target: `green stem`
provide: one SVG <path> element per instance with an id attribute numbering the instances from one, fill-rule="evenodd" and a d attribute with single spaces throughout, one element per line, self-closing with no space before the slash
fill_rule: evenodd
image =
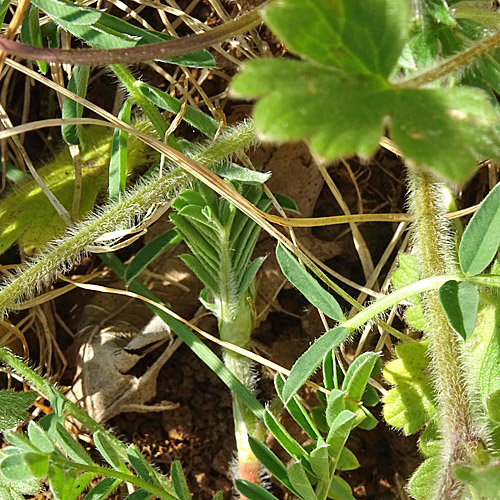
<path id="1" fill-rule="evenodd" d="M 437 292 L 429 292 L 425 297 L 427 324 L 426 336 L 429 340 L 429 352 L 432 362 L 432 376 L 439 403 L 439 422 L 443 461 L 434 498 L 438 500 L 453 500 L 461 497 L 463 486 L 453 475 L 452 466 L 458 463 L 467 463 L 475 449 L 481 442 L 480 434 L 474 423 L 465 377 L 461 363 L 461 352 L 458 336 L 452 329 L 440 304 Z M 451 238 L 449 232 L 449 224 L 444 217 L 445 211 L 438 184 L 430 172 L 423 169 L 409 168 L 409 191 L 412 195 L 412 207 L 415 213 L 415 238 L 422 263 L 422 273 L 425 278 L 442 274 L 452 266 L 453 259 Z"/>

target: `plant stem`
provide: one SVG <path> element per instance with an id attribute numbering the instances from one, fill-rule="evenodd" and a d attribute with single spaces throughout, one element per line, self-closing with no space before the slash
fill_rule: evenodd
<path id="1" fill-rule="evenodd" d="M 182 55 L 220 43 L 249 30 L 261 23 L 260 11 L 264 4 L 234 20 L 218 26 L 204 33 L 191 35 L 170 41 L 119 49 L 49 49 L 31 46 L 0 37 L 0 50 L 9 54 L 16 55 L 27 59 L 58 63 L 62 64 L 89 65 L 128 64 L 142 61 L 158 59 L 166 59 Z"/>
<path id="2" fill-rule="evenodd" d="M 446 60 L 440 65 L 412 78 L 392 84 L 397 88 L 416 88 L 435 81 L 456 71 L 462 67 L 470 63 L 478 57 L 484 55 L 500 46 L 500 31 L 490 37 L 478 43 L 466 51 L 460 52 L 456 55 Z"/>
<path id="3" fill-rule="evenodd" d="M 460 498 L 464 485 L 454 478 L 452 468 L 454 464 L 467 462 L 471 457 L 474 450 L 481 442 L 480 434 L 474 423 L 465 378 L 460 359 L 461 353 L 458 336 L 452 329 L 440 304 L 437 292 L 433 291 L 425 296 L 427 327 L 426 335 L 429 340 L 429 352 L 432 362 L 432 377 L 440 407 L 440 429 L 443 465 L 440 471 L 434 500 L 452 500 Z M 409 191 L 412 197 L 412 208 L 415 213 L 415 238 L 422 263 L 422 273 L 425 278 L 443 274 L 453 263 L 452 242 L 448 223 L 444 217 L 445 209 L 440 193 L 439 186 L 430 172 L 420 168 L 409 167 Z"/>

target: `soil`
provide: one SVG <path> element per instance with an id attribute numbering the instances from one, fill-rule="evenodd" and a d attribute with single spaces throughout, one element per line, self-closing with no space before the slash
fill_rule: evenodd
<path id="1" fill-rule="evenodd" d="M 181 460 L 194 500 L 210 500 L 221 489 L 226 500 L 233 497 L 231 470 L 235 447 L 233 428 L 231 394 L 219 378 L 192 353 L 187 346 L 181 345 L 159 372 L 153 404 L 167 400 L 177 405 L 176 409 L 146 413 L 120 413 L 105 423 L 125 441 L 135 443 L 149 460 L 167 475 L 173 460 Z M 273 361 L 288 368 L 323 330 L 318 317 L 300 294 L 287 285 L 271 300 L 282 280 L 272 259 L 272 240 L 263 236 L 256 253 L 269 255 L 261 282 L 262 293 L 259 313 L 270 302 L 271 306 L 261 319 L 254 335 L 253 348 Z M 372 411 L 380 421 L 375 432 L 355 430 L 346 444 L 360 460 L 360 469 L 341 474 L 352 487 L 356 498 L 365 500 L 406 499 L 402 485 L 421 461 L 415 437 L 404 437 L 384 424 L 379 406 Z M 331 166 L 329 172 L 352 213 L 380 211 L 400 212 L 405 209 L 403 169 L 397 158 L 386 152 L 379 152 L 369 161 L 352 158 L 347 161 L 357 183 L 342 164 Z M 311 168 L 312 160 L 304 145 L 263 146 L 252 153 L 253 162 L 260 168 L 273 170 L 272 191 L 292 190 L 288 194 L 299 203 L 302 216 L 337 215 L 343 213 L 317 172 Z M 44 359 L 44 345 L 36 327 L 26 331 L 32 359 L 64 386 L 71 385 L 78 371 L 74 342 L 65 325 L 75 332 L 85 304 L 91 300 L 87 292 L 73 291 L 44 306 L 45 312 L 38 311 L 36 317 L 61 318 L 48 326 L 53 335 L 49 342 L 61 348 L 68 360 L 69 365 L 65 367 L 53 351 L 51 360 Z M 363 274 L 350 231 L 344 226 L 329 226 L 315 229 L 298 231 L 303 242 L 331 268 L 357 283 L 365 284 Z M 359 226 L 375 265 L 383 254 L 397 225 L 372 223 Z M 174 310 L 188 319 L 192 318 L 198 308 L 197 295 L 199 288 L 185 269 L 179 272 L 192 289 L 189 299 L 179 294 L 169 300 Z M 108 109 L 115 96 L 111 92 L 115 79 L 106 72 L 92 83 L 90 99 Z M 37 84 L 33 91 L 29 120 L 47 116 L 47 110 L 55 106 L 53 94 Z M 251 106 L 224 98 L 218 101 L 231 123 L 250 114 Z M 204 89 L 209 95 L 220 95 L 226 91 L 227 78 L 215 77 L 207 78 Z M 269 373 L 262 369 L 259 397 L 264 404 L 273 397 L 272 380 Z M 260 35 L 268 51 L 276 55 L 283 55 L 284 49 L 268 31 L 261 29 Z M 18 123 L 22 116 L 22 93 L 13 96 L 10 104 L 12 120 Z M 201 19 L 216 19 L 208 1 L 199 3 L 198 11 L 190 13 Z M 36 134 L 26 135 L 26 149 L 39 158 L 40 140 Z M 98 265 L 96 259 L 86 259 L 72 273 L 86 274 Z M 280 500 L 292 499 L 291 495 L 266 478 L 272 493 Z M 298 440 L 306 441 L 286 413 L 283 417 L 285 425 Z M 143 373 L 158 355 L 158 351 L 140 362 L 134 370 Z M 118 254 L 124 260 L 134 254 L 143 244 L 142 240 Z M 397 249 L 384 266 L 378 282 L 381 286 L 396 256 Z M 141 65 L 145 81 L 161 86 L 156 73 L 149 74 Z M 17 253 L 13 250 L 2 256 L 2 264 L 16 262 Z M 469 206 L 482 196 L 476 186 L 473 194 L 466 194 Z M 364 350 L 374 349 L 379 337 L 375 334 L 369 337 Z M 289 460 L 276 443 L 269 442 L 276 454 L 285 461 Z M 306 392 L 301 394 L 310 405 L 316 405 L 314 393 Z M 213 320 L 204 319 L 203 327 L 215 333 Z M 354 342 L 346 347 L 346 356 L 352 355 L 356 347 Z M 390 347 L 383 350 L 383 360 L 391 359 Z M 222 69 L 229 76 L 236 70 L 226 64 Z M 159 221 L 156 230 L 160 232 L 169 224 Z M 356 291 L 347 285 L 346 290 L 356 296 Z M 238 2 L 246 6 L 260 2 Z M 50 498 L 46 492 L 36 498 Z M 181 8 L 191 3 L 180 1 Z M 22 313 L 11 319 L 22 319 Z"/>

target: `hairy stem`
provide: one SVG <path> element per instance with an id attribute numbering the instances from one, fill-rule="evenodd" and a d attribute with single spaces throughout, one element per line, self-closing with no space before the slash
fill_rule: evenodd
<path id="1" fill-rule="evenodd" d="M 106 206 L 96 215 L 69 229 L 66 237 L 52 244 L 45 253 L 41 254 L 4 284 L 0 292 L 0 313 L 4 314 L 22 298 L 33 293 L 52 280 L 57 272 L 69 268 L 75 258 L 98 238 L 120 226 L 132 222 L 156 204 L 164 202 L 174 196 L 176 192 L 190 182 L 190 177 L 179 167 L 159 178 L 150 178 L 137 188 L 132 189 L 119 202 Z M 251 123 L 229 130 L 220 141 L 199 154 L 194 159 L 205 167 L 209 167 L 239 149 L 248 146 L 255 138 Z"/>
<path id="2" fill-rule="evenodd" d="M 470 402 L 460 359 L 461 353 L 458 336 L 452 329 L 440 304 L 437 292 L 433 291 L 425 295 L 427 325 L 426 337 L 428 337 L 432 371 L 432 376 L 440 407 L 440 419 L 439 423 L 442 442 L 443 464 L 434 497 L 435 500 L 452 500 L 460 498 L 464 485 L 454 478 L 452 468 L 454 464 L 468 462 L 474 449 L 481 441 L 480 434 L 473 421 Z M 415 238 L 422 263 L 422 273 L 425 278 L 443 274 L 452 265 L 453 257 L 449 225 L 444 217 L 445 209 L 439 187 L 431 173 L 423 169 L 410 167 L 409 172 L 409 190 L 412 196 L 412 208 L 415 214 Z"/>

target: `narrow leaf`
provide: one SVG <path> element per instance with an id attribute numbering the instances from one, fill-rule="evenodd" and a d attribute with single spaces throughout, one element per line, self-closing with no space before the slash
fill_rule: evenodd
<path id="1" fill-rule="evenodd" d="M 170 471 L 174 488 L 179 500 L 191 500 L 191 496 L 182 467 L 181 463 L 177 459 L 172 463 Z"/>
<path id="2" fill-rule="evenodd" d="M 81 97 L 85 97 L 87 92 L 88 82 L 90 70 L 90 66 L 74 66 L 72 75 L 68 84 L 68 90 L 76 94 Z M 63 104 L 62 113 L 62 118 L 64 119 L 81 118 L 83 113 L 83 105 L 66 96 Z M 76 145 L 80 145 L 81 135 L 79 132 L 81 126 L 77 125 L 63 125 L 61 129 L 62 135 L 65 141 L 69 144 Z"/>
<path id="3" fill-rule="evenodd" d="M 87 493 L 83 500 L 105 500 L 111 493 L 115 489 L 121 484 L 121 480 L 119 480 L 112 478 L 106 478 L 101 481 L 93 488 Z"/>
<path id="4" fill-rule="evenodd" d="M 337 327 L 327 332 L 314 342 L 305 353 L 300 356 L 293 366 L 290 374 L 285 384 L 283 391 L 283 397 L 286 404 L 300 388 L 314 371 L 319 366 L 327 352 L 341 343 L 347 337 L 349 333 L 347 329 L 341 327 Z"/>
<path id="5" fill-rule="evenodd" d="M 110 162 L 109 167 L 109 181 L 108 186 L 109 198 L 112 200 L 120 198 L 120 194 L 124 192 L 126 185 L 127 164 L 128 144 L 129 133 L 121 129 L 116 128 L 113 133 Z M 130 124 L 132 104 L 132 99 L 126 99 L 118 115 L 118 118 L 128 124 Z"/>
<path id="6" fill-rule="evenodd" d="M 37 478 L 44 478 L 47 474 L 49 463 L 49 459 L 47 455 L 36 453 L 26 453 L 22 455 L 22 457 L 24 462 L 33 476 Z"/>
<path id="7" fill-rule="evenodd" d="M 490 192 L 481 204 L 467 226 L 462 237 L 459 248 L 459 260 L 462 271 L 471 275 L 475 275 L 484 271 L 494 258 L 498 250 L 500 243 L 500 183 L 498 183 Z"/>
<path id="8" fill-rule="evenodd" d="M 276 247 L 276 257 L 282 271 L 285 276 L 311 303 L 325 314 L 331 318 L 338 321 L 344 321 L 344 316 L 339 305 L 332 295 L 323 289 L 319 284 L 299 263 L 292 255 L 292 254 L 280 244 Z"/>
<path id="9" fill-rule="evenodd" d="M 310 463 L 313 472 L 318 479 L 324 482 L 328 481 L 330 477 L 329 450 L 327 449 L 330 447 L 323 442 L 318 444 L 319 446 L 311 452 L 309 460 L 309 465 Z"/>
<path id="10" fill-rule="evenodd" d="M 342 385 L 342 389 L 347 397 L 355 401 L 360 401 L 365 390 L 368 380 L 377 361 L 378 355 L 372 352 L 366 352 L 361 355 L 352 363 L 347 372 Z"/>
<path id="11" fill-rule="evenodd" d="M 123 472 L 128 473 L 128 469 L 119 457 L 118 453 L 115 451 L 113 443 L 109 439 L 103 431 L 99 430 L 94 433 L 93 438 L 95 445 L 99 452 L 106 461 L 109 464 L 115 469 Z"/>
<path id="12" fill-rule="evenodd" d="M 276 497 L 266 490 L 259 485 L 246 480 L 241 480 L 239 479 L 234 482 L 239 492 L 249 500 L 278 500 Z"/>
<path id="13" fill-rule="evenodd" d="M 326 442 L 330 445 L 330 455 L 334 462 L 334 466 L 335 468 L 342 450 L 349 435 L 353 427 L 354 427 L 357 415 L 347 410 L 343 410 L 336 418 L 333 422 L 329 431 Z"/>
<path id="14" fill-rule="evenodd" d="M 336 468 L 341 471 L 354 470 L 358 468 L 360 464 L 354 453 L 344 446 L 339 457 Z"/>
<path id="15" fill-rule="evenodd" d="M 37 47 L 43 47 L 38 9 L 34 8 L 33 6 L 29 5 L 23 20 L 21 28 L 20 40 L 24 43 L 30 45 Z M 46 62 L 42 61 L 36 61 L 41 73 L 46 74 L 48 66 Z M 2 20 L 5 14 L 2 7 Z"/>
<path id="16" fill-rule="evenodd" d="M 81 463 L 89 465 L 93 465 L 93 462 L 84 449 L 58 421 L 56 424 L 56 435 L 59 443 L 64 452 L 73 460 L 78 463 Z"/>
<path id="17" fill-rule="evenodd" d="M 298 460 L 307 456 L 307 454 L 300 444 L 288 433 L 284 427 L 272 413 L 266 408 L 264 416 L 264 422 L 269 431 L 271 432 L 281 446 L 293 457 Z"/>
<path id="18" fill-rule="evenodd" d="M 261 172 L 248 169 L 229 161 L 225 161 L 215 165 L 212 169 L 213 172 L 222 177 L 229 180 L 237 181 L 248 184 L 261 184 L 267 181 L 271 176 L 271 172 Z"/>
<path id="19" fill-rule="evenodd" d="M 250 286 L 258 271 L 262 265 L 266 258 L 266 256 L 262 256 L 255 259 L 249 264 L 244 273 L 241 279 L 238 290 L 238 294 L 242 294 L 246 292 Z"/>
<path id="20" fill-rule="evenodd" d="M 127 286 L 152 262 L 175 244 L 183 240 L 175 230 L 170 230 L 146 244 L 142 249 L 138 251 L 125 270 L 124 281 Z"/>
<path id="21" fill-rule="evenodd" d="M 439 290 L 439 299 L 450 324 L 455 331 L 466 341 L 472 333 L 475 326 L 479 300 L 479 293 L 476 287 L 466 282 L 459 282 L 451 280 L 442 285 Z"/>
<path id="22" fill-rule="evenodd" d="M 333 476 L 330 486 L 328 497 L 333 500 L 356 500 L 352 493 L 352 490 L 348 483 L 345 480 L 338 476 Z"/>
<path id="23" fill-rule="evenodd" d="M 344 392 L 337 389 L 333 389 L 328 397 L 327 401 L 326 414 L 326 420 L 330 428 L 333 424 L 333 423 L 337 417 L 345 408 L 345 396 Z"/>
<path id="24" fill-rule="evenodd" d="M 306 473 L 303 466 L 300 462 L 294 462 L 288 469 L 288 475 L 290 482 L 297 493 L 299 497 L 305 500 L 314 499 L 316 496 Z"/>
<path id="25" fill-rule="evenodd" d="M 45 430 L 40 427 L 37 423 L 31 421 L 28 426 L 28 435 L 31 442 L 36 447 L 41 451 L 45 453 L 49 453 L 53 452 L 56 448 L 55 444 L 52 440 L 48 435 Z"/>

